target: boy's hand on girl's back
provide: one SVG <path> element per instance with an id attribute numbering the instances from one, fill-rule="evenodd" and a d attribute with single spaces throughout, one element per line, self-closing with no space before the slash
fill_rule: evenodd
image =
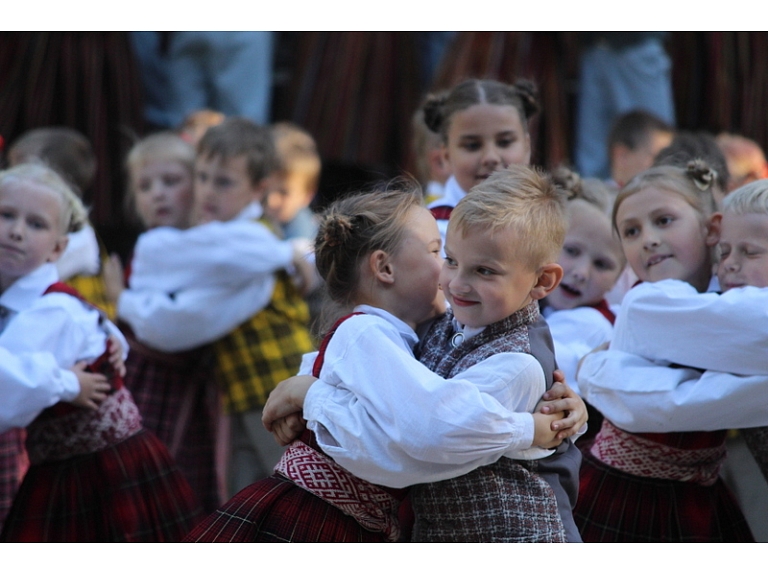
<path id="1" fill-rule="evenodd" d="M 562 372 L 558 370 L 555 373 L 555 384 L 543 395 L 541 400 L 536 407 L 535 412 L 546 414 L 563 414 L 563 418 L 552 422 L 552 430 L 557 432 L 557 439 L 562 440 L 579 433 L 587 422 L 588 417 L 586 406 L 583 401 L 565 382 Z"/>
<path id="2" fill-rule="evenodd" d="M 292 262 L 295 269 L 293 277 L 293 281 L 302 296 L 306 296 L 316 288 L 319 282 L 319 275 L 313 263 L 308 260 L 305 252 L 294 246 L 294 254 Z"/>
<path id="3" fill-rule="evenodd" d="M 80 391 L 78 395 L 71 403 L 76 406 L 88 409 L 96 410 L 101 402 L 106 398 L 111 389 L 111 385 L 103 374 L 86 372 L 86 362 L 78 362 L 71 370 L 77 377 L 80 387 Z"/>

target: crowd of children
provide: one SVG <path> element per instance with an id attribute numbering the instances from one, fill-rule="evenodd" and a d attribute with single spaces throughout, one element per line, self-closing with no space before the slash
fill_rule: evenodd
<path id="1" fill-rule="evenodd" d="M 125 210 L 143 228 L 128 259 L 110 256 L 87 219 L 84 204 L 97 167 L 88 141 L 70 128 L 41 128 L 23 135 L 8 148 L 9 168 L 0 173 L 0 541 L 481 542 L 753 542 L 753 530 L 721 477 L 728 429 L 738 429 L 768 479 L 768 415 L 757 398 L 768 368 L 755 350 L 768 342 L 762 316 L 768 291 L 768 169 L 754 143 L 726 134 L 681 133 L 647 112 L 635 110 L 617 119 L 608 140 L 611 180 L 583 179 L 563 166 L 549 174 L 531 164 L 529 121 L 539 110 L 535 85 L 473 79 L 426 98 L 412 124 L 423 187 L 408 178 L 340 197 L 320 215 L 312 210 L 322 164 L 312 135 L 290 122 L 266 126 L 209 110 L 197 113 L 176 132 L 157 132 L 137 141 L 126 157 Z"/>

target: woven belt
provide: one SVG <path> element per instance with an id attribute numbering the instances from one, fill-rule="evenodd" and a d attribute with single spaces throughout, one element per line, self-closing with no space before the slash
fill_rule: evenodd
<path id="1" fill-rule="evenodd" d="M 363 527 L 371 531 L 384 533 L 389 541 L 397 541 L 400 536 L 400 527 L 398 519 L 399 500 L 381 488 L 353 475 L 328 457 L 300 441 L 294 441 L 288 448 L 275 468 L 276 472 L 293 482 L 297 485 L 353 518 Z"/>
<path id="2" fill-rule="evenodd" d="M 123 387 L 110 395 L 101 403 L 98 410 L 78 409 L 65 414 L 51 417 L 39 417 L 28 426 L 26 444 L 31 464 L 37 464 L 47 461 L 63 460 L 74 456 L 93 453 L 122 441 L 133 435 L 142 429 L 139 411 L 127 389 Z"/>
<path id="3" fill-rule="evenodd" d="M 699 449 L 683 449 L 667 446 L 627 432 L 616 427 L 605 419 L 603 425 L 590 451 L 592 455 L 605 464 L 635 476 L 697 483 L 704 485 L 712 485 L 717 481 L 719 470 L 726 456 L 724 443 L 709 448 Z"/>

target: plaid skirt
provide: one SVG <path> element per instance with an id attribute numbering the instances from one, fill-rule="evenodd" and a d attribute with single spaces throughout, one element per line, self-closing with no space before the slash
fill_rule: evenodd
<path id="1" fill-rule="evenodd" d="M 204 520 L 186 537 L 185 542 L 386 542 L 384 533 L 367 531 L 353 518 L 287 479 L 276 474 L 244 488 L 219 509 Z"/>
<path id="2" fill-rule="evenodd" d="M 25 431 L 19 428 L 12 428 L 0 435 L 0 530 L 9 511 L 24 475 L 29 465 L 28 459 L 24 445 Z"/>
<path id="3" fill-rule="evenodd" d="M 738 505 L 721 479 L 709 486 L 688 482 L 634 476 L 604 464 L 586 452 L 581 466 L 579 499 L 573 514 L 584 542 L 753 542 L 754 538 Z"/>
<path id="4" fill-rule="evenodd" d="M 217 389 L 213 375 L 213 355 L 208 347 L 184 353 L 166 354 L 147 348 L 131 338 L 131 351 L 126 362 L 126 374 L 124 381 L 141 413 L 143 426 L 153 432 L 165 445 L 200 502 L 205 513 L 212 513 L 222 502 L 219 495 L 223 491 L 218 484 L 216 469 L 216 451 L 220 409 Z"/>
<path id="5" fill-rule="evenodd" d="M 188 484 L 176 467 L 162 443 L 149 430 L 142 430 L 123 441 L 94 453 L 32 465 L 23 481 L 0 536 L 2 542 L 178 542 L 200 521 L 201 511 Z"/>

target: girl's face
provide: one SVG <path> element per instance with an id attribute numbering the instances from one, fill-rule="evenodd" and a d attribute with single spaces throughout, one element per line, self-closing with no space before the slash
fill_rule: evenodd
<path id="1" fill-rule="evenodd" d="M 564 269 L 564 276 L 558 287 L 547 296 L 547 304 L 557 310 L 571 309 L 599 303 L 616 282 L 624 266 L 621 244 L 614 235 L 609 218 L 598 209 L 578 200 L 571 203 L 569 228 L 557 263 Z"/>
<path id="2" fill-rule="evenodd" d="M 413 327 L 445 311 L 445 301 L 438 289 L 439 274 L 442 266 L 441 247 L 442 240 L 434 216 L 424 207 L 412 207 L 408 214 L 404 238 L 396 253 L 392 255 L 389 261 L 396 279 L 392 285 L 397 308 L 389 311 Z"/>
<path id="3" fill-rule="evenodd" d="M 40 183 L 13 180 L 0 187 L 0 290 L 4 290 L 19 278 L 30 273 L 47 262 L 55 262 L 62 254 L 67 244 L 67 237 L 62 229 L 61 218 L 62 200 L 56 193 Z"/>
<path id="4" fill-rule="evenodd" d="M 147 162 L 133 169 L 131 175 L 131 180 L 135 196 L 137 212 L 145 227 L 149 229 L 161 226 L 167 226 L 184 229 L 189 227 L 193 200 L 192 185 L 192 172 L 181 163 L 171 160 L 159 160 Z"/>
<path id="5" fill-rule="evenodd" d="M 624 199 L 616 214 L 616 224 L 628 264 L 641 280 L 654 282 L 666 279 L 676 279 L 688 282 L 700 291 L 705 291 L 710 281 L 712 269 L 711 265 L 710 248 L 717 240 L 716 234 L 704 217 L 677 193 L 654 187 L 648 187 Z"/>
<path id="6" fill-rule="evenodd" d="M 446 159 L 460 187 L 466 192 L 485 179 L 496 170 L 505 168 L 512 164 L 530 164 L 530 136 L 525 130 L 517 109 L 511 105 L 477 104 L 451 115 L 447 138 L 447 145 L 444 149 Z"/>

